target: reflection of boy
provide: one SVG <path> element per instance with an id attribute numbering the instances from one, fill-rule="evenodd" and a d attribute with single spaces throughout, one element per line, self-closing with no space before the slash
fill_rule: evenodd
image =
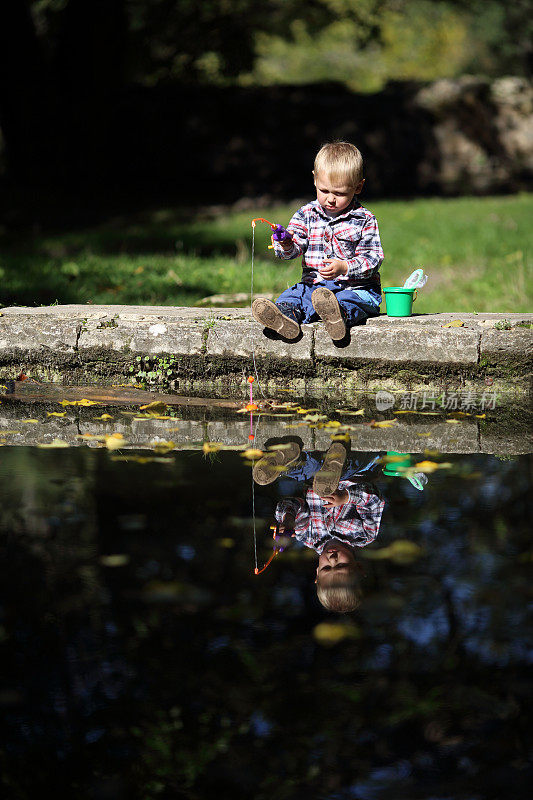
<path id="1" fill-rule="evenodd" d="M 304 497 L 290 496 L 281 499 L 277 504 L 275 512 L 280 534 L 291 533 L 299 541 L 319 554 L 316 580 L 318 597 L 323 606 L 329 610 L 340 612 L 352 611 L 360 604 L 360 580 L 362 574 L 361 565 L 355 559 L 356 548 L 365 546 L 375 539 L 379 531 L 384 502 L 377 488 L 371 483 L 365 481 L 365 476 L 377 463 L 379 456 L 375 455 L 364 465 L 356 455 L 349 456 L 345 464 L 336 490 L 323 497 L 306 484 L 321 470 L 322 460 L 303 450 L 300 463 L 284 472 L 283 479 L 291 478 L 296 484 L 288 487 L 293 495 L 303 483 L 306 489 Z"/>

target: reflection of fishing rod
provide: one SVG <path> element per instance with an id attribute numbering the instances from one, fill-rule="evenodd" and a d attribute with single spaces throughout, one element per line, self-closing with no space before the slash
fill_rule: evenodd
<path id="1" fill-rule="evenodd" d="M 275 543 L 274 549 L 272 554 L 268 560 L 260 570 L 257 565 L 257 560 L 255 565 L 254 574 L 258 575 L 265 571 L 279 553 L 283 552 L 285 548 L 276 544 Z M 273 538 L 275 542 L 279 534 L 280 523 L 276 521 L 276 524 L 269 527 L 273 532 Z"/>

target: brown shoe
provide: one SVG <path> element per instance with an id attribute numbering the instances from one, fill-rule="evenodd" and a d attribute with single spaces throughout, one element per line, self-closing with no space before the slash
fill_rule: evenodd
<path id="1" fill-rule="evenodd" d="M 283 447 L 283 449 L 267 452 L 265 456 L 259 460 L 253 469 L 253 480 L 260 485 L 266 485 L 274 481 L 280 474 L 284 470 L 297 460 L 301 452 L 301 446 L 295 442 L 288 442 Z"/>
<path id="2" fill-rule="evenodd" d="M 280 309 L 271 301 L 265 298 L 257 298 L 253 301 L 252 308 L 252 313 L 255 319 L 265 327 L 274 330 L 281 336 L 289 340 L 295 339 L 299 336 L 301 329 L 299 323 L 282 313 Z"/>
<path id="3" fill-rule="evenodd" d="M 320 287 L 313 292 L 311 296 L 311 301 L 315 310 L 322 320 L 330 337 L 335 341 L 343 339 L 346 334 L 346 326 L 342 312 L 334 293 L 325 287 Z"/>
<path id="4" fill-rule="evenodd" d="M 315 474 L 313 482 L 313 491 L 317 494 L 322 497 L 333 494 L 337 490 L 340 480 L 343 468 L 347 455 L 346 449 L 341 442 L 333 442 L 327 452 L 325 456 L 323 464 L 319 471 Z"/>

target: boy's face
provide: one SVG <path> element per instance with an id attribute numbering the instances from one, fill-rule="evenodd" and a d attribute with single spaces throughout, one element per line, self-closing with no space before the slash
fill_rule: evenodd
<path id="1" fill-rule="evenodd" d="M 350 187 L 331 180 L 329 176 L 316 173 L 314 177 L 314 182 L 317 193 L 317 199 L 322 207 L 331 212 L 335 212 L 339 213 L 346 209 L 350 204 L 355 194 L 358 194 L 363 188 L 364 180 L 359 183 L 356 187 Z"/>
<path id="2" fill-rule="evenodd" d="M 319 557 L 317 569 L 317 580 L 324 586 L 340 577 L 347 577 L 353 575 L 357 570 L 357 565 L 351 548 L 335 542 L 327 545 Z"/>

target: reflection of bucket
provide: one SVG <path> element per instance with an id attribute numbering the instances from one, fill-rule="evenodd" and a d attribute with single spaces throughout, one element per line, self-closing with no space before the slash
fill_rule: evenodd
<path id="1" fill-rule="evenodd" d="M 385 456 L 393 456 L 394 460 L 386 463 L 383 469 L 383 474 L 389 476 L 404 476 L 405 472 L 412 464 L 411 455 L 394 451 L 388 451 Z"/>
<path id="2" fill-rule="evenodd" d="M 417 296 L 417 289 L 409 289 L 402 287 L 384 287 L 383 291 L 385 295 L 387 316 L 392 317 L 406 317 L 411 315 L 412 311 L 412 304 Z"/>

